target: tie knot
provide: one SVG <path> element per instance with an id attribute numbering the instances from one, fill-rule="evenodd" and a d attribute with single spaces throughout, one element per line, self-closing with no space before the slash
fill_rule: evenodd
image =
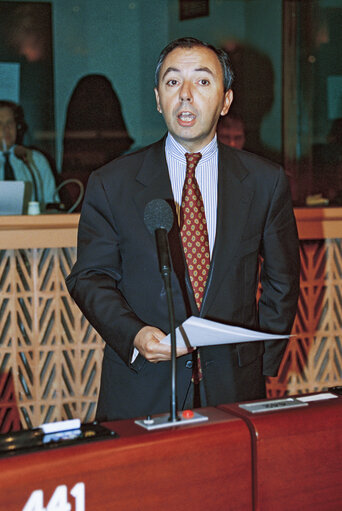
<path id="1" fill-rule="evenodd" d="M 187 169 L 195 169 L 202 156 L 203 155 L 199 152 L 195 153 L 186 153 L 185 155 L 187 163 Z"/>

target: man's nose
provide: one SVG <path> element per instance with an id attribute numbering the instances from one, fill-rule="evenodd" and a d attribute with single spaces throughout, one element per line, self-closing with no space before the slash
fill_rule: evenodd
<path id="1" fill-rule="evenodd" d="M 180 95 L 180 101 L 192 101 L 192 96 L 190 84 L 188 82 L 184 82 L 181 87 L 180 90 L 179 97 Z"/>

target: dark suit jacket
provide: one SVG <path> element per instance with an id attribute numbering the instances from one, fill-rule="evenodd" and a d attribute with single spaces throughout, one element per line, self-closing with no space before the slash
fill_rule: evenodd
<path id="1" fill-rule="evenodd" d="M 166 199 L 173 207 L 172 191 L 164 151 L 164 139 L 138 152 L 117 159 L 92 174 L 89 180 L 79 225 L 77 260 L 67 281 L 69 291 L 86 317 L 106 342 L 97 416 L 111 419 L 131 417 L 167 411 L 170 403 L 170 362 L 148 363 L 140 354 L 131 365 L 134 336 L 144 325 L 153 325 L 169 333 L 168 310 L 164 286 L 159 270 L 155 240 L 144 225 L 144 210 L 147 203 L 156 198 Z M 299 268 L 298 241 L 288 184 L 282 168 L 250 153 L 236 150 L 219 144 L 219 172 L 216 238 L 210 270 L 200 315 L 208 319 L 281 334 L 290 332 L 296 310 Z M 264 395 L 264 375 L 276 375 L 286 345 L 283 341 L 258 342 L 200 348 L 208 404 L 213 406 L 219 403 L 259 398 Z M 198 315 L 185 263 L 176 219 L 169 238 L 173 270 L 171 280 L 173 292 L 176 327 L 191 315 Z M 177 359 L 178 407 L 182 406 L 191 378 L 191 354 Z M 263 261 L 260 273 L 263 291 L 258 307 L 256 300 L 260 256 Z"/>

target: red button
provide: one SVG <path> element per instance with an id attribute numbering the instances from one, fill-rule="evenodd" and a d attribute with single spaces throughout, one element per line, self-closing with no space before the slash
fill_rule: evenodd
<path id="1" fill-rule="evenodd" d="M 182 413 L 182 417 L 185 419 L 190 419 L 194 417 L 194 412 L 191 410 L 184 410 Z"/>

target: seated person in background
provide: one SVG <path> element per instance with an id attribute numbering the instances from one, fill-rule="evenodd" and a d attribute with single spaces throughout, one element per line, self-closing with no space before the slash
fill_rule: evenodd
<path id="1" fill-rule="evenodd" d="M 43 212 L 47 203 L 58 202 L 54 194 L 56 187 L 55 180 L 49 163 L 45 156 L 37 150 L 27 148 L 22 145 L 23 137 L 27 129 L 22 107 L 11 101 L 4 100 L 0 100 L 0 180 L 15 180 L 28 182 L 32 182 L 32 192 L 30 200 L 34 200 L 40 202 L 40 207 Z"/>
<path id="2" fill-rule="evenodd" d="M 241 118 L 238 117 L 231 114 L 220 117 L 217 127 L 217 136 L 219 141 L 224 144 L 237 149 L 243 149 L 245 142 L 245 133 L 244 124 Z"/>

